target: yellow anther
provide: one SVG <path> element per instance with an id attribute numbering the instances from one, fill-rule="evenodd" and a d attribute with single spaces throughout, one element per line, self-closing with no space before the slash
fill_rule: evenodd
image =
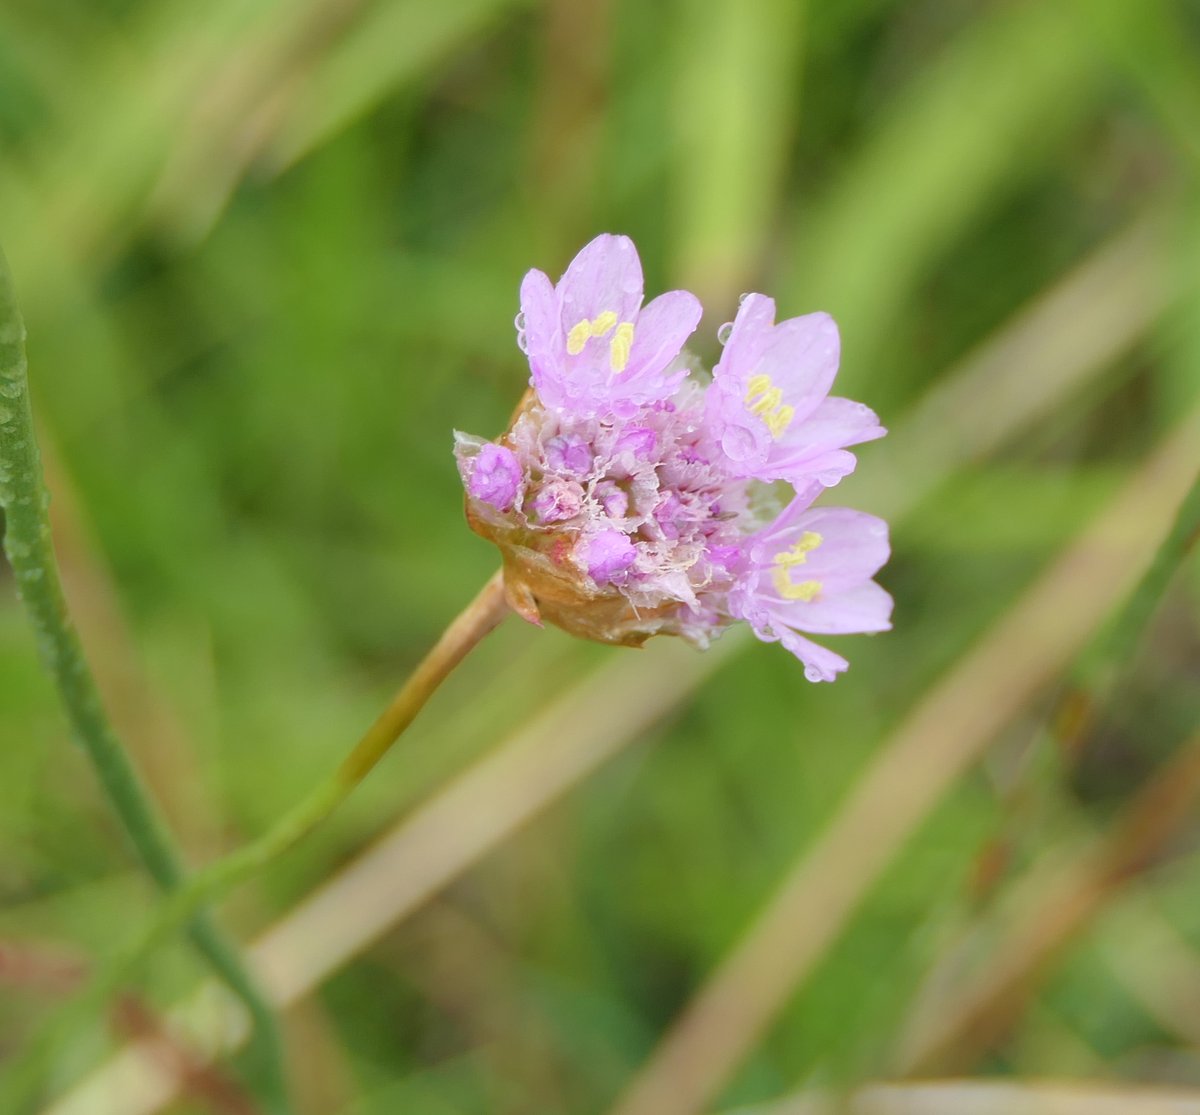
<path id="1" fill-rule="evenodd" d="M 762 417 L 773 439 L 780 438 L 794 418 L 795 411 L 794 407 L 784 404 L 782 391 L 766 374 L 757 374 L 748 381 L 745 403 L 748 412 Z"/>
<path id="2" fill-rule="evenodd" d="M 788 600 L 797 600 L 805 602 L 811 602 L 819 595 L 823 587 L 822 582 L 815 580 L 807 580 L 800 582 L 791 582 L 786 566 L 780 565 L 773 570 L 773 583 L 780 596 Z"/>
<path id="3" fill-rule="evenodd" d="M 771 414 L 765 416 L 765 420 L 773 438 L 777 439 L 783 434 L 794 418 L 795 408 L 789 405 L 778 406 Z"/>
<path id="4" fill-rule="evenodd" d="M 615 311 L 604 311 L 593 320 L 583 319 L 570 329 L 567 339 L 567 350 L 570 355 L 577 355 L 582 352 L 589 339 L 602 337 L 609 333 L 617 323 L 618 317 Z M 620 327 L 628 330 L 631 342 L 633 326 L 627 323 Z M 626 361 L 627 359 L 627 342 L 626 344 Z"/>
<path id="5" fill-rule="evenodd" d="M 808 553 L 817 549 L 824 541 L 823 536 L 817 532 L 805 531 L 789 550 L 778 552 L 773 559 L 775 565 L 784 568 L 806 563 Z"/>
<path id="6" fill-rule="evenodd" d="M 628 363 L 634 334 L 634 327 L 632 323 L 624 322 L 618 326 L 611 342 L 610 349 L 610 367 L 613 372 L 618 373 L 624 370 Z"/>
<path id="7" fill-rule="evenodd" d="M 763 374 L 759 374 L 752 377 L 748 382 L 745 403 L 749 406 L 757 396 L 763 394 L 772 386 L 772 382 L 769 376 Z"/>
<path id="8" fill-rule="evenodd" d="M 591 334 L 591 323 L 585 319 L 576 324 L 568 333 L 567 342 L 567 350 L 570 355 L 578 355 L 583 349 Z"/>
<path id="9" fill-rule="evenodd" d="M 777 387 L 772 387 L 761 393 L 756 401 L 748 406 L 749 411 L 754 414 L 762 416 L 769 421 L 768 416 L 774 413 L 781 407 L 783 398 L 782 391 Z"/>
<path id="10" fill-rule="evenodd" d="M 614 311 L 609 310 L 603 312 L 590 322 L 590 332 L 592 337 L 602 337 L 606 334 L 617 324 L 618 316 Z"/>

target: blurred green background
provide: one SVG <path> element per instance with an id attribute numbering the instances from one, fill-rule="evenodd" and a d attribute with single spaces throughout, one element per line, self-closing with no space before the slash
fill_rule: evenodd
<path id="1" fill-rule="evenodd" d="M 880 579 L 897 597 L 894 633 L 837 642 L 853 666 L 834 686 L 810 686 L 785 652 L 733 636 L 707 656 L 665 642 L 638 653 L 591 646 L 511 620 L 453 677 L 390 757 L 332 822 L 223 907 L 224 922 L 250 942 L 350 868 L 361 883 L 295 932 L 306 947 L 257 953 L 284 999 L 290 1060 L 303 1113 L 603 1112 L 618 1100 L 639 1070 L 672 1071 L 653 1051 L 731 950 L 748 941 L 733 983 L 763 1008 L 710 1007 L 704 1061 L 722 1062 L 699 1106 L 713 1111 L 912 1074 L 1200 1084 L 1200 830 L 1185 803 L 1137 862 L 1106 874 L 1087 856 L 1123 847 L 1122 824 L 1159 813 L 1146 780 L 1190 747 L 1200 719 L 1200 574 L 1188 562 L 1145 634 L 1104 678 L 1105 707 L 1071 748 L 1047 728 L 1064 669 L 1130 586 L 1067 552 L 1097 516 L 1148 559 L 1200 457 L 1200 8 L 1184 0 L 840 0 L 588 0 L 4 0 L 0 5 L 0 232 L 27 315 L 31 374 L 68 594 L 113 716 L 195 863 L 260 832 L 331 768 L 497 561 L 463 521 L 450 429 L 497 435 L 527 376 L 511 328 L 521 275 L 533 265 L 555 274 L 598 231 L 628 232 L 640 246 L 650 292 L 685 285 L 707 305 L 695 348 L 708 361 L 743 289 L 772 293 L 783 316 L 828 309 L 844 333 L 840 392 L 869 402 L 892 429 L 835 497 L 892 518 L 895 557 Z M 155 899 L 68 734 L 6 573 L 0 601 L 0 1058 L 16 1058 L 40 1021 L 148 918 Z M 175 944 L 55 1067 L 54 1094 L 66 1091 L 126 1038 L 146 1032 L 204 973 L 190 952 Z M 254 1110 L 225 1061 L 210 1074 L 188 1035 L 148 1060 L 185 1078 L 175 1113 Z M 836 886 L 810 882 L 774 937 L 750 929 L 798 861 L 866 896 L 841 910 Z M 839 812 L 874 763 L 893 753 L 904 777 L 855 818 Z M 441 811 L 390 859 L 356 857 L 429 800 Z M 1038 577 L 1058 567 L 1073 590 L 1030 612 L 1021 602 Z M 143 1111 L 120 1088 L 78 1111 Z M 935 1056 L 922 1035 L 931 1016 L 948 1031 Z M 438 797 L 471 769 L 476 796 Z M 1138 476 L 1153 498 L 1120 499 Z"/>

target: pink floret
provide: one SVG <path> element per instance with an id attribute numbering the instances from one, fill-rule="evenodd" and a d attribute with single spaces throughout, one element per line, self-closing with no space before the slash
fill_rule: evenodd
<path id="1" fill-rule="evenodd" d="M 507 511 L 512 507 L 522 478 L 522 468 L 515 454 L 505 447 L 486 442 L 474 459 L 467 482 L 467 489 L 470 495 L 500 511 Z"/>
<path id="2" fill-rule="evenodd" d="M 604 530 L 585 540 L 581 547 L 581 556 L 590 577 L 599 584 L 609 583 L 632 566 L 637 556 L 637 551 L 627 535 L 617 530 Z"/>
<path id="3" fill-rule="evenodd" d="M 542 271 L 530 270 L 521 286 L 521 332 L 531 368 L 533 384 L 542 402 L 582 417 L 630 416 L 643 406 L 670 398 L 688 372 L 672 366 L 688 336 L 695 330 L 702 313 L 698 299 L 686 291 L 671 291 L 643 306 L 643 274 L 636 250 L 629 237 L 606 234 L 597 237 L 580 251 L 556 285 Z"/>
<path id="4" fill-rule="evenodd" d="M 800 634 L 846 634 L 889 630 L 892 602 L 890 595 L 871 579 L 889 557 L 887 524 L 878 517 L 844 508 L 809 506 L 821 487 L 815 483 L 798 495 L 773 523 L 746 541 L 747 570 L 729 596 L 729 613 L 748 622 L 762 641 L 779 641 L 802 661 L 810 681 L 830 681 L 848 666 L 845 659 Z"/>
<path id="5" fill-rule="evenodd" d="M 837 328 L 831 317 L 817 312 L 774 324 L 775 303 L 761 293 L 745 296 L 729 333 L 706 400 L 706 425 L 731 475 L 765 481 L 785 480 L 799 487 L 812 478 L 829 487 L 854 470 L 856 460 L 846 447 L 883 436 L 886 432 L 871 409 L 848 400 L 827 396 L 837 372 L 840 344 Z"/>

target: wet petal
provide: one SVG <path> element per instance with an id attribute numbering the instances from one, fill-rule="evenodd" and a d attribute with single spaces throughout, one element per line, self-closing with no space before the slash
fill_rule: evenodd
<path id="1" fill-rule="evenodd" d="M 817 507 L 797 516 L 790 530 L 776 535 L 772 540 L 773 554 L 756 548 L 755 556 L 765 568 L 769 562 L 774 567 L 777 556 L 803 538 L 815 543 L 803 552 L 804 561 L 791 566 L 791 580 L 796 581 L 813 580 L 821 582 L 828 595 L 870 579 L 888 559 L 890 552 L 887 523 L 874 516 L 847 508 Z"/>
<path id="2" fill-rule="evenodd" d="M 557 288 L 561 304 L 561 323 L 564 337 L 581 321 L 594 320 L 607 313 L 615 315 L 614 323 L 633 320 L 643 298 L 643 274 L 637 252 L 631 239 L 622 235 L 602 234 L 594 239 L 579 252 L 568 267 Z"/>
<path id="3" fill-rule="evenodd" d="M 853 588 L 818 598 L 808 603 L 798 601 L 786 603 L 789 626 L 816 634 L 849 634 L 886 631 L 891 628 L 892 597 L 877 583 L 869 581 Z"/>
<path id="4" fill-rule="evenodd" d="M 538 389 L 546 378 L 555 378 L 556 370 L 561 364 L 558 355 L 563 345 L 559 323 L 558 298 L 548 276 L 536 269 L 526 273 L 520 289 L 521 312 L 524 320 L 525 348 Z"/>
<path id="5" fill-rule="evenodd" d="M 793 632 L 786 631 L 781 634 L 781 644 L 797 657 L 805 665 L 805 676 L 811 682 L 833 682 L 837 675 L 847 669 L 849 664 L 846 659 L 832 651 Z"/>
<path id="6" fill-rule="evenodd" d="M 783 404 L 794 408 L 793 423 L 801 421 L 809 416 L 826 397 L 836 375 L 840 351 L 840 341 L 836 324 L 827 313 L 814 313 L 785 321 L 775 327 L 772 337 L 754 368 L 754 374 L 768 377 L 773 386 L 780 390 Z"/>
<path id="7" fill-rule="evenodd" d="M 714 379 L 734 381 L 739 395 L 744 394 L 745 385 L 772 336 L 776 308 L 774 300 L 762 294 L 750 293 L 742 299 L 730 333 L 725 343 L 720 362 L 714 370 Z"/>
<path id="8" fill-rule="evenodd" d="M 661 374 L 679 353 L 688 337 L 695 331 L 703 312 L 699 300 L 689 292 L 678 290 L 665 293 L 655 298 L 641 310 L 637 318 L 627 369 L 619 376 L 622 380 Z M 674 380 L 661 397 L 667 397 L 687 372 L 683 369 L 681 373 L 663 379 Z"/>

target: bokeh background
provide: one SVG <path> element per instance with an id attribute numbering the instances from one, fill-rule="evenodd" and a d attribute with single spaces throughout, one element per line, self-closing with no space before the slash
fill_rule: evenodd
<path id="1" fill-rule="evenodd" d="M 920 1110 L 957 1112 L 992 1079 L 1093 1110 L 1135 1084 L 1172 1085 L 1180 1111 L 1200 1111 L 1200 833 L 1192 807 L 1200 748 L 1200 568 L 1186 561 L 1145 629 L 1094 670 L 1078 655 L 1123 603 L 1200 464 L 1200 8 L 1166 0 L 641 0 L 4 0 L 0 7 L 0 232 L 28 318 L 31 374 L 69 598 L 113 716 L 194 862 L 207 861 L 262 830 L 331 768 L 497 561 L 464 524 L 449 431 L 500 432 L 526 378 L 511 323 L 526 268 L 554 273 L 597 231 L 628 232 L 640 246 L 650 291 L 688 286 L 708 308 L 694 348 L 710 362 L 741 290 L 770 292 L 785 316 L 824 308 L 844 332 L 840 392 L 869 402 L 891 428 L 837 497 L 893 520 L 895 632 L 837 643 L 853 666 L 834 686 L 810 686 L 785 652 L 733 635 L 706 656 L 664 641 L 641 652 L 595 647 L 511 620 L 475 653 L 338 817 L 222 906 L 285 1009 L 290 1061 L 303 1113 L 794 1112 L 872 1081 L 966 1078 L 923 1094 Z M 16 1059 L 39 1023 L 144 923 L 155 899 L 68 734 L 6 573 L 0 600 L 0 1058 Z M 167 1024 L 204 975 L 192 953 L 175 944 L 59 1059 L 48 1098 L 93 1081 L 63 1112 L 253 1112 L 225 1046 L 240 1040 L 237 1010 L 209 993 Z M 110 1051 L 147 1038 L 131 1076 L 96 1075 Z M 858 1096 L 873 1114 L 916 1100 L 900 1087 Z"/>

